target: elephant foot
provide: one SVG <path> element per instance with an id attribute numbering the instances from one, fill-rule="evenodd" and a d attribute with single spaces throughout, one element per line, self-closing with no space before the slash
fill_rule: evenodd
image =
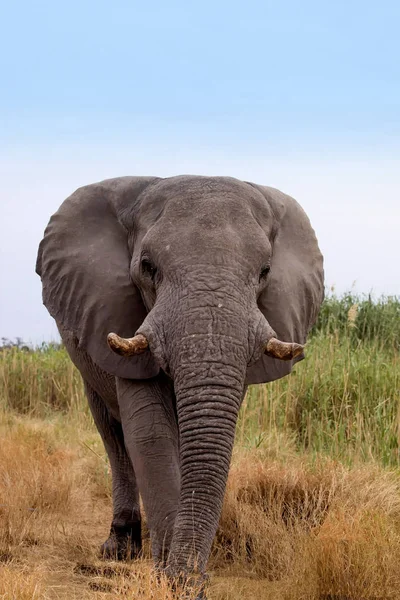
<path id="1" fill-rule="evenodd" d="M 129 561 L 138 558 L 142 548 L 141 535 L 141 524 L 139 522 L 132 525 L 120 527 L 112 526 L 110 532 L 109 538 L 103 543 L 100 549 L 101 557 L 105 560 Z"/>

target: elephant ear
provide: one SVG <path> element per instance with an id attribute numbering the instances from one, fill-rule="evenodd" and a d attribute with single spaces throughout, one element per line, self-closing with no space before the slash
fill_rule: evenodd
<path id="1" fill-rule="evenodd" d="M 306 214 L 294 199 L 273 188 L 249 184 L 262 193 L 273 214 L 272 231 L 271 223 L 265 224 L 265 229 L 271 239 L 272 247 L 271 267 L 267 285 L 259 297 L 258 306 L 276 333 L 278 338 L 284 341 L 304 344 L 311 328 L 315 323 L 324 295 L 324 282 L 323 261 L 314 231 Z M 247 375 L 247 383 L 261 383 L 278 379 L 290 373 L 295 362 L 303 359 L 303 355 L 292 361 L 285 362 L 264 355 L 256 364 L 249 368 Z"/>
<path id="2" fill-rule="evenodd" d="M 143 322 L 146 312 L 140 293 L 130 279 L 130 256 L 128 248 L 128 230 L 121 224 L 127 212 L 134 217 L 140 204 L 140 194 L 150 185 L 160 179 L 149 177 L 125 177 L 108 180 L 81 188 L 71 195 L 51 218 L 39 247 L 36 269 L 42 280 L 43 290 L 43 302 L 58 324 L 76 335 L 80 348 L 86 350 L 97 365 L 109 373 L 126 378 L 151 378 L 159 372 L 150 352 L 133 358 L 120 357 L 109 349 L 107 342 L 107 334 L 112 331 L 126 337 L 132 336 Z"/>

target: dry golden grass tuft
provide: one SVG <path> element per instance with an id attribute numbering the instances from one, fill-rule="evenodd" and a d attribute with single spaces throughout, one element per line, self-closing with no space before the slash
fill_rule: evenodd
<path id="1" fill-rule="evenodd" d="M 370 598 L 400 598 L 400 475 L 372 465 L 349 468 L 327 459 L 311 461 L 297 457 L 286 463 L 267 460 L 259 453 L 252 452 L 241 456 L 231 471 L 224 509 L 213 555 L 214 566 L 221 570 L 227 569 L 236 574 L 241 571 L 259 579 L 275 582 L 273 593 L 295 600 L 302 598 L 345 598 L 359 600 Z"/>
<path id="2" fill-rule="evenodd" d="M 289 440 L 272 436 L 262 448 L 250 450 L 236 449 L 221 520 L 210 563 L 209 599 L 213 600 L 256 599 L 312 600 L 337 598 L 352 600 L 400 599 L 400 475 L 371 463 L 350 467 L 331 460 L 295 454 Z M 77 422 L 43 421 L 3 415 L 0 427 L 0 594 L 0 600 L 53 600 L 57 599 L 116 600 L 123 597 L 162 600 L 172 600 L 172 593 L 165 580 L 157 580 L 148 557 L 129 564 L 105 563 L 98 558 L 97 549 L 108 533 L 110 506 L 108 468 L 98 438 L 87 428 L 80 429 Z"/>
<path id="3" fill-rule="evenodd" d="M 34 427 L 30 428 L 18 426 L 13 430 L 3 435 L 0 447 L 0 518 L 1 522 L 0 539 L 3 547 L 25 544 L 35 545 L 38 541 L 38 536 L 42 539 L 50 534 L 57 522 L 57 517 L 70 512 L 74 497 L 77 493 L 76 478 L 77 474 L 74 468 L 73 454 L 68 450 L 57 448 L 47 434 Z"/>
<path id="4" fill-rule="evenodd" d="M 41 582 L 41 576 L 40 572 L 24 572 L 24 570 L 18 571 L 14 568 L 11 568 L 7 566 L 0 566 L 0 598 L 3 600 L 40 600 L 43 596 L 43 590 Z"/>

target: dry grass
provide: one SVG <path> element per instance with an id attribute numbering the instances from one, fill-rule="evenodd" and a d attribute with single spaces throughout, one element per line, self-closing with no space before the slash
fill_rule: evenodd
<path id="1" fill-rule="evenodd" d="M 24 570 L 17 572 L 16 569 L 6 566 L 0 566 L 0 598 L 6 600 L 38 600 L 39 598 L 43 598 L 41 580 L 41 576 L 40 572 L 24 572 Z"/>
<path id="2" fill-rule="evenodd" d="M 230 561 L 233 573 L 240 570 L 259 579 L 276 582 L 274 592 L 287 599 L 317 598 L 334 596 L 359 600 L 366 598 L 400 598 L 400 573 L 398 567 L 400 556 L 400 475 L 376 467 L 364 466 L 349 468 L 326 459 L 311 463 L 299 458 L 288 461 L 271 461 L 253 453 L 241 456 L 232 471 L 214 555 L 215 565 L 223 570 Z"/>
<path id="3" fill-rule="evenodd" d="M 210 600 L 268 598 L 291 600 L 334 598 L 358 600 L 400 598 L 400 475 L 373 464 L 348 467 L 328 459 L 296 454 L 291 440 L 277 435 L 264 442 L 262 448 L 250 450 L 236 449 L 220 526 L 210 562 L 211 579 L 209 593 Z M 92 429 L 81 426 L 69 416 L 45 422 L 23 417 L 4 415 L 0 427 L 2 441 L 0 452 L 0 600 L 98 599 L 113 600 L 123 597 L 162 600 L 173 600 L 166 582 L 156 580 L 148 557 L 127 565 L 101 562 L 95 552 L 107 533 L 110 516 L 109 480 L 101 446 Z"/>

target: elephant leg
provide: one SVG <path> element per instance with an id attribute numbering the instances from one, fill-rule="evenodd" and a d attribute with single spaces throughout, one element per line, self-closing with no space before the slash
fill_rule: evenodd
<path id="1" fill-rule="evenodd" d="M 168 556 L 174 522 L 178 508 L 180 489 L 179 437 L 175 409 L 175 399 L 172 382 L 163 374 L 153 379 L 137 381 L 117 378 L 117 393 L 125 443 L 134 467 L 137 478 L 150 532 L 153 558 L 157 567 L 163 567 Z"/>
<path id="2" fill-rule="evenodd" d="M 102 438 L 110 462 L 112 477 L 113 516 L 109 537 L 101 547 L 101 553 L 104 558 L 123 560 L 135 558 L 141 550 L 141 519 L 139 503 L 139 493 L 133 468 L 125 447 L 122 426 L 110 413 L 102 399 L 86 381 L 85 388 L 91 411 L 97 428 Z"/>

